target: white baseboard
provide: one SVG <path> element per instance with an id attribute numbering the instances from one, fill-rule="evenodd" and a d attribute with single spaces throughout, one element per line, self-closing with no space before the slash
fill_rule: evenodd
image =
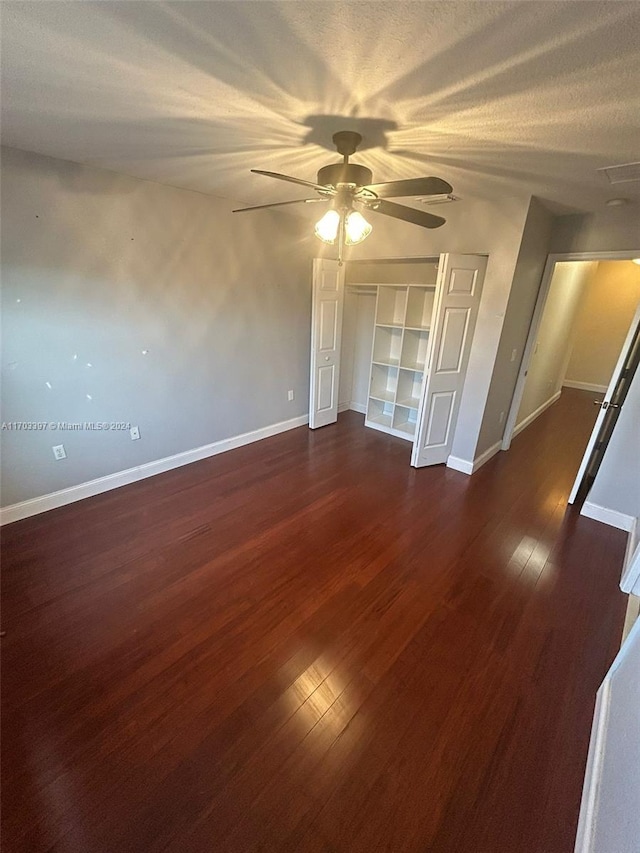
<path id="1" fill-rule="evenodd" d="M 481 455 L 475 458 L 473 462 L 473 473 L 474 473 L 501 450 L 502 441 L 500 440 L 481 454 Z"/>
<path id="2" fill-rule="evenodd" d="M 0 509 L 0 525 L 7 524 L 105 492 L 222 453 L 307 424 L 309 420 L 308 414 L 206 445 L 105 476 L 52 493 L 17 503 Z"/>
<path id="3" fill-rule="evenodd" d="M 338 408 L 338 414 L 349 410 L 357 412 L 361 414 L 366 414 L 367 409 L 366 405 L 363 405 L 354 401 L 345 402 L 339 403 Z"/>
<path id="4" fill-rule="evenodd" d="M 516 436 L 527 427 L 548 408 L 556 402 L 560 398 L 561 390 L 559 390 L 545 402 L 514 427 L 512 438 Z"/>
<path id="5" fill-rule="evenodd" d="M 450 455 L 447 460 L 446 466 L 460 472 L 470 475 L 473 473 L 473 464 L 471 461 Z"/>
<path id="6" fill-rule="evenodd" d="M 601 522 L 625 531 L 632 531 L 635 520 L 634 517 L 599 505 L 585 500 L 580 514 L 587 517 Z"/>
<path id="7" fill-rule="evenodd" d="M 591 383 L 582 382 L 564 379 L 562 385 L 565 387 L 589 391 L 595 393 L 606 393 L 608 386 Z"/>
<path id="8" fill-rule="evenodd" d="M 473 460 L 473 462 L 457 457 L 449 456 L 447 460 L 447 466 L 453 469 L 469 475 L 474 473 L 501 450 L 502 442 L 500 440 Z"/>
<path id="9" fill-rule="evenodd" d="M 638 669 L 640 642 L 640 620 L 636 620 L 598 690 L 588 753 L 574 853 L 601 853 L 605 851 L 630 851 L 636 849 L 640 822 L 638 818 L 637 800 L 640 788 L 636 774 L 630 771 L 627 776 L 611 763 L 611 756 L 619 755 L 622 744 L 628 753 L 627 766 L 631 768 L 637 767 L 640 751 L 636 734 L 637 727 L 635 709 L 633 705 L 634 685 Z M 596 827 L 604 825 L 608 828 L 596 834 Z M 612 715 L 613 703 L 618 714 Z"/>

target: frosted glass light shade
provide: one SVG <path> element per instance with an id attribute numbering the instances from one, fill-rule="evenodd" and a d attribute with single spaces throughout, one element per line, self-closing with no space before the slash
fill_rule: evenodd
<path id="1" fill-rule="evenodd" d="M 372 227 L 362 215 L 357 211 L 351 211 L 346 218 L 345 227 L 345 244 L 352 245 L 361 242 L 371 233 Z"/>
<path id="2" fill-rule="evenodd" d="M 632 261 L 634 264 L 640 265 L 640 258 L 636 258 L 632 259 Z"/>
<path id="3" fill-rule="evenodd" d="M 325 213 L 323 217 L 315 224 L 315 233 L 318 238 L 324 242 L 331 244 L 335 242 L 338 232 L 340 221 L 340 215 L 337 210 L 331 209 Z"/>

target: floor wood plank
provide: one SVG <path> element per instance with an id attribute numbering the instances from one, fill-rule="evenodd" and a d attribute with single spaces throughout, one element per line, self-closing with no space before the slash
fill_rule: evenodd
<path id="1" fill-rule="evenodd" d="M 572 853 L 595 693 L 617 649 L 626 602 L 618 587 L 626 535 L 580 515 L 565 503 L 594 418 L 591 395 L 566 388 L 560 400 L 471 478 L 441 466 L 417 471 L 409 466 L 409 444 L 363 427 L 361 415 L 344 413 L 337 425 L 313 432 L 302 428 L 16 524 L 3 530 L 3 850 L 7 853 L 216 852 L 393 853 Z"/>

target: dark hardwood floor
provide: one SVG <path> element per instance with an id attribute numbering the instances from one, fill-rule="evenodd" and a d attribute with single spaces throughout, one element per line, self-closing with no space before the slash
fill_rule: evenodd
<path id="1" fill-rule="evenodd" d="M 295 851 L 299 853 L 572 853 L 595 695 L 619 643 L 626 599 L 618 590 L 626 534 L 566 510 L 566 499 L 596 412 L 589 394 L 565 390 L 560 401 L 471 478 L 441 466 L 417 471 L 409 467 L 409 444 L 365 428 L 354 412 L 316 433 L 303 428 L 10 526 L 3 531 L 3 829 L 5 853 L 107 853 Z"/>

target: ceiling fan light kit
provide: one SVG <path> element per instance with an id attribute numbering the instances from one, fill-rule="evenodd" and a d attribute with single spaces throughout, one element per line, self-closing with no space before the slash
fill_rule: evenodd
<path id="1" fill-rule="evenodd" d="M 368 237 L 372 230 L 372 226 L 368 222 L 358 211 L 352 211 L 346 216 L 345 227 L 345 241 L 347 245 L 353 245 L 361 242 Z"/>
<path id="2" fill-rule="evenodd" d="M 334 244 L 339 235 L 341 224 L 344 228 L 344 245 L 353 245 L 363 241 L 372 232 L 372 227 L 358 211 L 353 210 L 342 214 L 332 207 L 316 224 L 315 231 L 316 236 L 325 243 Z"/>
<path id="3" fill-rule="evenodd" d="M 325 243 L 338 245 L 338 263 L 342 265 L 344 245 L 353 245 L 362 241 L 371 233 L 372 227 L 356 207 L 432 229 L 440 227 L 446 220 L 442 217 L 385 200 L 388 198 L 449 195 L 453 190 L 449 183 L 437 177 L 425 177 L 374 184 L 372 171 L 364 166 L 349 162 L 349 157 L 354 154 L 363 137 L 355 131 L 340 131 L 333 135 L 333 141 L 339 154 L 343 155 L 343 162 L 322 167 L 318 172 L 316 183 L 277 173 L 259 170 L 250 170 L 255 173 L 297 184 L 315 190 L 319 198 L 300 199 L 237 209 L 234 213 L 282 206 L 292 204 L 331 203 L 331 209 L 315 224 L 315 235 Z"/>
<path id="4" fill-rule="evenodd" d="M 315 224 L 315 234 L 319 239 L 328 244 L 334 244 L 337 237 L 340 223 L 340 215 L 337 210 L 331 209 L 324 214 L 324 216 Z"/>

